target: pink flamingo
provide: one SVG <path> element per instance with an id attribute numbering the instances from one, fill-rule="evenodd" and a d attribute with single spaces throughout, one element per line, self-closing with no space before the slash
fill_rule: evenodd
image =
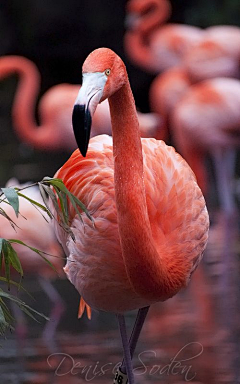
<path id="1" fill-rule="evenodd" d="M 212 158 L 216 183 L 217 201 L 220 210 L 220 214 L 211 231 L 212 241 L 215 234 L 220 235 L 217 241 L 217 259 L 220 272 L 218 282 L 218 290 L 221 296 L 219 304 L 221 324 L 232 338 L 234 337 L 235 327 L 234 319 L 237 306 L 235 301 L 238 277 L 236 273 L 237 269 L 236 261 L 236 252 L 232 249 L 238 235 L 238 214 L 234 196 L 233 185 L 236 162 L 236 151 L 240 146 L 240 81 L 236 79 L 224 78 L 216 78 L 199 83 L 191 87 L 178 103 L 174 110 L 172 125 L 176 145 L 195 173 L 199 184 L 207 196 L 210 179 L 205 165 L 207 156 Z M 216 240 L 213 247 L 216 248 Z"/>
<path id="2" fill-rule="evenodd" d="M 183 65 L 186 69 L 188 75 L 192 82 L 196 82 L 210 78 L 219 77 L 231 77 L 238 78 L 240 74 L 240 28 L 235 26 L 223 26 L 218 26 L 210 27 L 205 30 L 204 38 L 198 43 L 188 52 L 186 54 L 183 61 Z"/>
<path id="3" fill-rule="evenodd" d="M 229 26 L 216 26 L 206 30 L 204 39 L 185 55 L 181 66 L 172 68 L 157 76 L 152 83 L 149 92 L 150 109 L 161 116 L 165 129 L 161 131 L 165 133 L 165 139 L 168 139 L 169 120 L 177 103 L 189 88 L 200 81 L 218 77 L 239 77 L 240 41 L 240 28 Z M 227 41 L 232 42 L 228 47 Z M 222 40 L 218 39 L 222 36 Z"/>
<path id="4" fill-rule="evenodd" d="M 0 80 L 16 72 L 19 76 L 19 85 L 17 89 L 14 101 L 12 114 L 14 127 L 21 140 L 26 142 L 38 149 L 51 151 L 63 149 L 71 151 L 77 148 L 75 139 L 72 131 L 71 122 L 72 106 L 77 96 L 80 85 L 61 84 L 51 87 L 43 96 L 40 101 L 39 110 L 41 125 L 38 127 L 34 117 L 36 99 L 39 91 L 40 81 L 40 75 L 37 68 L 34 63 L 24 57 L 14 56 L 6 56 L 0 58 Z M 111 123 L 107 101 L 99 106 L 96 114 L 93 120 L 93 135 L 104 133 L 111 134 Z M 138 114 L 142 135 L 148 137 L 159 130 L 161 130 L 161 122 L 158 116 L 153 114 Z M 55 139 L 56 128 L 58 133 L 57 139 Z"/>
<path id="5" fill-rule="evenodd" d="M 119 56 L 109 49 L 101 48 L 94 51 L 88 56 L 83 65 L 83 83 L 75 103 L 73 114 L 73 127 L 80 152 L 76 150 L 55 176 L 63 180 L 68 189 L 85 204 L 94 220 L 94 224 L 82 213 L 83 224 L 71 207 L 69 207 L 71 226 L 76 238 L 75 242 L 66 236 L 58 226 L 54 229 L 68 256 L 64 270 L 69 278 L 89 306 L 96 309 L 113 312 L 117 314 L 124 350 L 124 363 L 118 375 L 123 376 L 126 367 L 129 384 L 134 383 L 131 360 L 149 305 L 155 302 L 166 300 L 174 295 L 188 283 L 201 258 L 207 242 L 209 221 L 204 199 L 191 170 L 185 161 L 174 150 L 163 142 L 152 139 L 140 139 L 136 109 L 125 66 Z M 91 120 L 98 104 L 108 97 L 109 102 L 113 134 L 113 139 L 106 135 L 97 136 L 89 141 Z M 129 345 L 127 337 L 123 312 L 140 308 L 135 327 Z"/>
<path id="6" fill-rule="evenodd" d="M 62 275 L 63 259 L 63 253 L 58 243 L 53 230 L 53 226 L 45 220 L 36 208 L 28 201 L 22 197 L 19 197 L 19 202 L 20 214 L 17 219 L 12 207 L 2 201 L 1 206 L 17 226 L 14 230 L 4 216 L 0 215 L 0 237 L 7 239 L 15 239 L 20 240 L 28 245 L 36 248 L 56 257 L 52 256 L 46 256 L 50 261 L 60 275 Z M 65 306 L 59 294 L 51 283 L 52 279 L 56 278 L 56 272 L 37 254 L 30 249 L 20 244 L 13 244 L 14 248 L 17 252 L 24 271 L 24 276 L 32 277 L 36 277 L 42 288 L 52 304 L 52 308 L 50 316 L 50 320 L 46 325 L 42 335 L 45 341 L 51 343 Z M 19 341 L 23 342 L 26 332 L 25 320 L 21 311 L 18 306 L 14 305 L 13 310 L 17 324 L 16 331 Z M 32 199 L 44 205 L 37 187 L 32 187 L 24 190 L 24 194 Z M 16 179 L 10 179 L 6 186 L 13 186 L 22 187 L 26 185 L 19 185 Z"/>
<path id="7" fill-rule="evenodd" d="M 127 4 L 127 23 L 129 27 L 125 35 L 124 42 L 125 49 L 132 62 L 144 69 L 152 73 L 158 73 L 171 67 L 181 64 L 183 58 L 186 53 L 191 50 L 193 46 L 201 40 L 204 34 L 202 30 L 196 27 L 192 26 L 177 24 L 168 24 L 162 25 L 169 18 L 171 11 L 171 6 L 168 0 L 130 0 Z"/>
<path id="8" fill-rule="evenodd" d="M 151 110 L 162 118 L 163 122 L 162 137 L 165 140 L 167 140 L 171 131 L 170 122 L 170 118 L 175 107 L 177 103 L 192 84 L 187 72 L 181 67 L 174 67 L 157 76 L 153 81 L 150 87 L 149 92 L 149 101 Z"/>
<path id="9" fill-rule="evenodd" d="M 206 170 L 203 159 L 207 153 L 212 155 L 216 169 L 217 185 L 220 201 L 222 206 L 226 212 L 231 212 L 235 209 L 232 195 L 229 190 L 234 172 L 234 151 L 240 144 L 240 140 L 239 136 L 240 130 L 240 83 L 238 79 L 220 78 L 203 81 L 193 86 L 185 93 L 174 109 L 172 120 L 173 133 L 177 147 L 189 163 L 196 175 L 199 184 L 204 192 L 207 190 L 207 177 Z"/>

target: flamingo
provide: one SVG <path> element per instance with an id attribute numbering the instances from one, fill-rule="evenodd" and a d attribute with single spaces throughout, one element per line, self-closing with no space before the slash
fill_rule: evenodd
<path id="1" fill-rule="evenodd" d="M 175 67 L 167 70 L 163 73 L 155 77 L 150 87 L 149 92 L 149 101 L 151 110 L 162 118 L 163 122 L 162 137 L 165 140 L 167 140 L 171 131 L 170 126 L 170 118 L 175 107 L 178 102 L 184 94 L 192 84 L 187 72 L 183 67 Z"/>
<path id="2" fill-rule="evenodd" d="M 164 139 L 167 139 L 169 134 L 168 129 L 173 111 L 178 102 L 188 89 L 193 85 L 201 81 L 213 78 L 222 77 L 239 77 L 240 39 L 240 28 L 231 26 L 216 26 L 207 29 L 205 33 L 205 37 L 187 53 L 183 59 L 181 66 L 171 68 L 160 74 L 154 79 L 150 87 L 149 96 L 150 107 L 153 112 L 159 114 L 163 120 L 164 127 Z"/>
<path id="3" fill-rule="evenodd" d="M 132 62 L 151 73 L 158 73 L 174 66 L 180 65 L 185 54 L 193 48 L 195 44 L 200 42 L 204 34 L 203 30 L 197 27 L 178 24 L 169 24 L 161 25 L 169 18 L 171 11 L 171 6 L 168 0 L 130 0 L 127 4 L 127 24 L 129 27 L 125 35 L 124 40 L 125 50 Z"/>
<path id="4" fill-rule="evenodd" d="M 201 82 L 189 88 L 175 107 L 172 118 L 173 133 L 177 147 L 189 163 L 196 175 L 199 184 L 203 191 L 207 192 L 207 175 L 203 160 L 208 153 L 213 157 L 216 166 L 217 186 L 221 205 L 226 212 L 232 212 L 234 209 L 234 201 L 229 189 L 234 173 L 234 152 L 240 145 L 239 133 L 240 121 L 240 81 L 236 79 L 224 78 L 217 78 Z"/>
<path id="5" fill-rule="evenodd" d="M 23 241 L 27 245 L 38 249 L 49 254 L 47 257 L 55 268 L 59 275 L 63 275 L 62 271 L 63 261 L 63 253 L 56 239 L 51 223 L 47 222 L 33 205 L 23 197 L 19 196 L 20 214 L 17 219 L 13 209 L 9 204 L 1 201 L 1 206 L 16 225 L 15 229 L 7 222 L 4 216 L 0 215 L 0 237 L 7 239 L 15 239 Z M 50 316 L 50 320 L 46 325 L 42 335 L 43 339 L 47 342 L 51 344 L 58 324 L 65 307 L 65 306 L 59 294 L 51 283 L 52 279 L 56 278 L 56 273 L 40 256 L 30 249 L 19 244 L 13 244 L 13 247 L 16 251 L 19 257 L 24 272 L 24 276 L 35 277 L 51 302 L 52 308 Z M 13 305 L 13 311 L 17 322 L 16 333 L 22 343 L 26 333 L 25 320 L 22 313 L 17 306 Z M 38 188 L 34 186 L 24 190 L 24 194 L 32 199 L 43 204 Z M 16 179 L 10 179 L 6 186 L 26 187 L 29 183 L 20 185 Z"/>
<path id="6" fill-rule="evenodd" d="M 183 64 L 192 82 L 195 82 L 216 77 L 230 77 L 239 78 L 240 72 L 239 66 L 240 58 L 240 28 L 235 26 L 228 26 L 220 25 L 218 26 L 210 27 L 205 30 L 204 38 L 198 43 L 188 52 L 186 54 L 183 60 Z"/>
<path id="7" fill-rule="evenodd" d="M 236 259 L 236 253 L 233 249 L 233 245 L 238 237 L 238 213 L 235 201 L 233 186 L 236 163 L 236 152 L 240 145 L 240 81 L 236 79 L 224 78 L 216 78 L 199 83 L 191 87 L 181 99 L 175 108 L 172 119 L 173 132 L 176 145 L 195 173 L 199 184 L 206 196 L 209 191 L 209 179 L 206 164 L 207 157 L 211 157 L 216 181 L 217 201 L 220 210 L 220 214 L 211 229 L 211 245 L 218 235 L 218 242 L 213 245 L 218 250 L 216 260 L 219 264 L 218 290 L 221 297 L 219 304 L 221 326 L 225 328 L 230 338 L 234 339 L 236 330 L 234 321 L 236 317 L 235 308 L 237 308 L 235 300 L 238 282 Z"/>
<path id="8" fill-rule="evenodd" d="M 91 308 L 116 313 L 118 321 L 124 350 L 124 362 L 117 375 L 123 376 L 126 372 L 130 384 L 134 383 L 131 361 L 143 323 L 150 305 L 155 302 L 167 300 L 188 284 L 190 277 L 200 261 L 207 242 L 209 222 L 205 201 L 193 173 L 181 156 L 163 142 L 150 138 L 140 139 L 136 109 L 125 66 L 120 57 L 108 48 L 99 48 L 90 53 L 83 65 L 83 83 L 75 103 L 73 113 L 73 127 L 78 147 L 66 163 L 57 171 L 56 176 L 62 179 L 69 190 L 85 204 L 94 221 L 94 225 L 84 213 L 81 214 L 84 225 L 70 206 L 69 209 L 70 226 L 75 235 L 75 242 L 64 233 L 59 226 L 55 227 L 56 234 L 68 256 L 64 270 L 68 278 L 74 285 L 84 300 Z M 106 135 L 97 136 L 89 140 L 92 117 L 98 104 L 108 98 L 112 124 L 112 138 Z M 127 339 L 124 312 L 136 309 L 140 309 L 129 344 Z"/>
<path id="9" fill-rule="evenodd" d="M 72 152 L 77 146 L 72 130 L 71 121 L 72 106 L 77 96 L 80 85 L 75 85 L 64 83 L 51 87 L 43 96 L 40 101 L 39 110 L 41 125 L 37 126 L 34 116 L 35 104 L 40 85 L 40 75 L 37 68 L 33 62 L 21 56 L 6 56 L 0 58 L 0 79 L 15 73 L 19 75 L 20 82 L 15 96 L 12 114 L 14 127 L 21 140 L 26 142 L 37 149 L 50 151 L 64 149 Z M 104 133 L 111 134 L 111 123 L 108 104 L 106 101 L 98 109 L 93 120 L 93 130 L 92 135 Z M 143 137 L 147 137 L 161 130 L 161 122 L 157 114 L 145 114 L 139 113 L 138 116 Z M 56 128 L 58 133 L 57 140 L 55 137 Z"/>

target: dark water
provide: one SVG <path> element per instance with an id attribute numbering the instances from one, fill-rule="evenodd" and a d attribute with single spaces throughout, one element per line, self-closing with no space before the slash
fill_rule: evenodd
<path id="1" fill-rule="evenodd" d="M 230 231 L 229 243 L 225 247 L 223 231 L 217 227 L 211 233 L 209 245 L 203 261 L 193 277 L 189 287 L 165 303 L 160 303 L 151 307 L 135 354 L 134 362 L 136 383 L 173 383 L 182 384 L 188 382 L 201 384 L 240 383 L 239 312 L 239 244 L 237 231 Z M 67 280 L 57 280 L 54 285 L 67 305 L 53 341 L 44 342 L 41 337 L 45 322 L 38 323 L 28 319 L 28 335 L 22 347 L 16 340 L 15 334 L 8 335 L 6 340 L 1 340 L 0 359 L 0 383 L 7 384 L 47 384 L 108 383 L 112 383 L 116 366 L 121 360 L 122 352 L 117 323 L 114 315 L 94 312 L 91 322 L 85 317 L 77 321 L 78 295 Z M 23 297 L 31 305 L 46 314 L 50 313 L 51 305 L 36 281 L 26 281 L 25 285 L 34 295 L 36 302 L 29 302 L 29 298 Z M 131 311 L 126 317 L 128 329 L 132 326 L 136 313 Z"/>

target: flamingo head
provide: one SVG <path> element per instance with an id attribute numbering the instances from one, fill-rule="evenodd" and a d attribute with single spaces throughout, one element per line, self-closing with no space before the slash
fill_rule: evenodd
<path id="1" fill-rule="evenodd" d="M 88 56 L 83 65 L 83 76 L 82 85 L 74 105 L 72 120 L 75 137 L 80 151 L 83 156 L 86 156 L 90 135 L 92 117 L 97 107 L 97 105 L 107 98 L 111 97 L 116 92 L 125 84 L 127 78 L 125 66 L 120 57 L 111 50 L 106 48 L 100 48 L 95 50 Z"/>

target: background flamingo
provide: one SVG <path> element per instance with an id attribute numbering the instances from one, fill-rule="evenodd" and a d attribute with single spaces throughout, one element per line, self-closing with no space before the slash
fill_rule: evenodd
<path id="1" fill-rule="evenodd" d="M 170 298 L 186 285 L 190 276 L 199 263 L 207 241 L 208 217 L 203 197 L 192 172 L 183 159 L 161 141 L 150 139 L 142 139 L 142 148 L 138 128 L 136 111 L 125 67 L 120 58 L 111 50 L 104 48 L 93 51 L 87 58 L 83 66 L 83 84 L 76 101 L 73 114 L 73 128 L 82 156 L 77 149 L 62 168 L 57 172 L 56 176 L 62 178 L 69 190 L 81 199 L 87 207 L 94 220 L 95 226 L 83 214 L 84 227 L 76 214 L 69 208 L 72 229 L 76 236 L 76 243 L 67 238 L 60 229 L 56 228 L 59 239 L 67 251 L 68 259 L 65 272 L 85 300 L 91 307 L 117 313 L 124 350 L 124 356 L 129 384 L 134 382 L 131 366 L 131 359 L 149 304 Z M 90 132 L 91 118 L 99 102 L 109 97 L 113 134 L 113 145 L 111 138 L 105 135 L 98 136 L 91 140 L 88 148 Z M 129 347 L 127 339 L 123 312 L 141 307 Z"/>
<path id="2" fill-rule="evenodd" d="M 4 78 L 15 73 L 19 75 L 19 82 L 14 101 L 12 113 L 14 127 L 21 140 L 28 143 L 34 147 L 43 150 L 55 150 L 66 149 L 70 151 L 76 148 L 76 143 L 71 126 L 71 120 L 72 106 L 77 96 L 80 85 L 62 84 L 51 87 L 42 97 L 39 104 L 39 112 L 41 124 L 39 127 L 35 120 L 35 105 L 40 85 L 40 75 L 37 68 L 34 63 L 24 57 L 14 56 L 5 56 L 0 59 L 0 79 Z M 93 121 L 93 135 L 104 133 L 111 134 L 111 124 L 108 105 L 106 102 L 99 106 Z M 143 137 L 148 137 L 152 135 L 157 131 L 161 131 L 161 122 L 157 115 L 151 114 L 138 114 Z M 57 139 L 55 139 L 55 133 L 57 129 L 58 135 Z"/>
<path id="3" fill-rule="evenodd" d="M 192 84 L 187 72 L 181 67 L 174 67 L 157 76 L 153 81 L 150 88 L 149 93 L 149 101 L 151 110 L 158 114 L 163 119 L 164 129 L 162 129 L 162 139 L 169 140 L 169 136 L 171 132 L 170 121 L 172 113 L 174 109 L 178 102 L 191 85 Z"/>
<path id="4" fill-rule="evenodd" d="M 164 24 L 170 16 L 171 12 L 171 6 L 168 0 L 130 0 L 127 4 L 127 14 L 129 27 L 124 38 L 124 45 L 126 53 L 133 63 L 150 72 L 154 73 L 158 73 L 171 67 L 181 64 L 183 58 L 186 53 L 192 49 L 194 45 L 200 42 L 204 34 L 201 29 L 193 26 L 177 24 Z"/>
<path id="5" fill-rule="evenodd" d="M 219 25 L 205 29 L 204 38 L 191 49 L 184 57 L 183 64 L 192 82 L 196 82 L 210 78 L 219 77 L 233 77 L 238 78 L 240 74 L 240 28 L 236 26 L 223 26 Z"/>
<path id="6" fill-rule="evenodd" d="M 28 248 L 18 244 L 12 244 L 18 255 L 24 271 L 24 276 L 36 278 L 52 304 L 52 309 L 50 315 L 50 320 L 46 325 L 42 335 L 45 341 L 52 344 L 56 328 L 60 320 L 65 307 L 61 298 L 51 282 L 52 279 L 56 279 L 58 273 L 62 277 L 63 253 L 57 241 L 54 233 L 52 224 L 47 222 L 38 211 L 30 202 L 19 196 L 19 202 L 20 214 L 17 219 L 12 207 L 2 201 L 1 206 L 18 227 L 14 229 L 1 214 L 0 217 L 0 237 L 8 239 L 17 239 L 22 241 L 28 245 L 55 256 L 46 256 L 56 269 L 57 274 L 51 267 L 37 254 Z M 22 343 L 26 335 L 26 329 L 25 320 L 22 312 L 19 307 L 14 305 L 13 310 L 17 324 L 16 329 L 16 333 Z M 32 187 L 24 190 L 24 194 L 38 202 L 44 204 L 37 187 Z M 13 186 L 22 187 L 28 184 L 19 185 L 16 179 L 10 179 L 6 186 Z"/>
<path id="7" fill-rule="evenodd" d="M 211 158 L 215 175 L 216 185 L 213 196 L 214 202 L 214 209 L 219 208 L 218 217 L 215 212 L 213 223 L 209 238 L 211 247 L 216 250 L 210 255 L 213 261 L 215 256 L 215 262 L 219 270 L 218 290 L 222 296 L 218 305 L 221 326 L 225 331 L 230 341 L 234 340 L 237 327 L 235 310 L 238 291 L 236 287 L 238 266 L 234 248 L 239 237 L 238 232 L 238 209 L 236 205 L 233 187 L 236 169 L 236 151 L 240 145 L 240 80 L 225 78 L 217 78 L 199 83 L 191 87 L 181 99 L 174 110 L 172 123 L 175 142 L 177 147 L 189 163 L 196 175 L 199 183 L 209 200 L 211 199 L 209 184 L 213 188 L 213 177 L 209 178 L 208 170 L 206 166 L 207 157 Z"/>
<path id="8" fill-rule="evenodd" d="M 170 131 L 169 122 L 174 109 L 178 102 L 191 85 L 195 84 L 202 80 L 214 78 L 221 76 L 228 77 L 239 77 L 239 72 L 240 54 L 238 44 L 240 47 L 240 29 L 236 27 L 218 26 L 207 29 L 204 39 L 185 55 L 181 66 L 172 68 L 157 76 L 152 83 L 149 92 L 149 97 L 150 107 L 153 112 L 159 114 L 165 123 L 165 135 L 164 139 L 167 139 Z M 218 31 L 223 38 L 222 41 L 219 41 Z M 227 41 L 233 42 L 227 46 Z"/>
<path id="9" fill-rule="evenodd" d="M 232 195 L 229 190 L 234 171 L 234 158 L 233 153 L 240 144 L 239 134 L 240 120 L 240 83 L 237 79 L 218 78 L 217 79 L 207 80 L 191 87 L 180 100 L 175 108 L 172 120 L 173 132 L 176 145 L 191 166 L 195 173 L 202 189 L 206 191 L 207 185 L 207 177 L 203 159 L 207 153 L 212 155 L 215 160 L 217 168 L 216 167 L 219 198 L 223 206 L 226 211 L 233 211 L 234 204 Z M 217 172 L 219 167 L 220 174 Z"/>

